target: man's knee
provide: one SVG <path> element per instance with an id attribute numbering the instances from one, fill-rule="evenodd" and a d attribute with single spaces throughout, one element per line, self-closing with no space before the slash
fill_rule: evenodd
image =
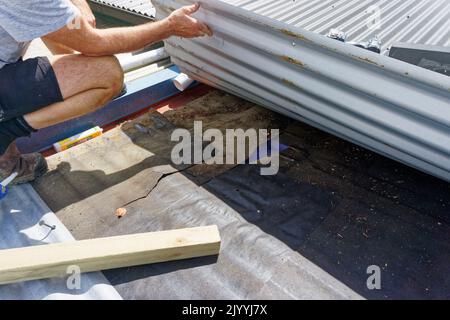
<path id="1" fill-rule="evenodd" d="M 62 95 L 66 99 L 86 91 L 94 89 L 104 89 L 105 93 L 114 96 L 122 91 L 124 78 L 123 72 L 119 62 L 116 57 L 112 56 L 94 57 L 89 57 L 77 54 L 78 55 L 69 55 L 55 56 L 50 59 L 51 64 L 56 75 Z"/>
<path id="2" fill-rule="evenodd" d="M 108 57 L 103 57 L 105 60 L 106 67 L 108 71 L 107 74 L 108 79 L 105 79 L 109 85 L 110 90 L 113 97 L 117 96 L 123 89 L 124 81 L 124 73 L 118 59 L 114 56 L 106 56 Z"/>

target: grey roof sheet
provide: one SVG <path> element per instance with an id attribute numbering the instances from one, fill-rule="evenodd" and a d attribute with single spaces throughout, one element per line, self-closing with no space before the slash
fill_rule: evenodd
<path id="1" fill-rule="evenodd" d="M 341 29 L 347 33 L 350 41 L 363 41 L 375 35 L 379 36 L 383 43 L 384 49 L 396 42 L 404 42 L 433 45 L 450 46 L 450 0 L 444 0 L 304 0 L 221 0 L 223 1 L 264 16 L 268 17 L 315 32 L 326 35 L 331 28 Z M 377 30 L 368 29 L 367 22 L 373 14 L 371 8 L 379 7 L 381 14 L 381 28 Z"/>
<path id="2" fill-rule="evenodd" d="M 90 1 L 106 5 L 133 13 L 153 18 L 155 15 L 155 10 L 152 4 L 149 0 L 92 0 Z"/>

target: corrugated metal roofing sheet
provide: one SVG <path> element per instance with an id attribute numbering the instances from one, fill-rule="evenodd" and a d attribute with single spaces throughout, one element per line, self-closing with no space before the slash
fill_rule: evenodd
<path id="1" fill-rule="evenodd" d="M 331 28 L 337 28 L 347 33 L 349 40 L 360 42 L 377 35 L 383 43 L 383 48 L 386 49 L 396 42 L 403 42 L 433 45 L 450 46 L 450 0 L 444 0 L 325 0 L 258 0 L 254 1 L 242 0 L 223 0 L 223 1 L 264 16 L 278 20 L 291 25 L 303 28 L 307 30 L 326 35 Z M 379 13 L 379 24 L 374 24 Z M 371 24 L 375 28 L 368 28 Z"/>
<path id="2" fill-rule="evenodd" d="M 152 18 L 155 16 L 155 10 L 150 0 L 90 0 L 90 1 L 105 5 L 122 10 Z"/>
<path id="3" fill-rule="evenodd" d="M 174 63 L 194 78 L 309 124 L 384 155 L 441 178 L 450 182 L 450 78 L 440 74 L 378 54 L 349 45 L 227 4 L 222 1 L 201 1 L 202 9 L 197 18 L 207 22 L 216 34 L 213 38 L 183 39 L 173 37 L 166 41 L 166 47 Z M 173 9 L 194 1 L 153 0 L 159 19 L 167 16 Z M 291 1 L 279 1 L 275 4 L 283 3 L 293 11 L 295 3 Z M 385 25 L 385 30 L 393 29 L 397 20 L 391 20 L 391 25 Z M 443 29 L 440 25 L 435 32 Z M 439 16 L 442 12 L 434 12 Z"/>

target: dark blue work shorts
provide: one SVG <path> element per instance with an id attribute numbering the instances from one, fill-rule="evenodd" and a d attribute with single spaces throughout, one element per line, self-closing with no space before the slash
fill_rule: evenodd
<path id="1" fill-rule="evenodd" d="M 49 61 L 46 57 L 39 57 L 37 58 L 29 59 L 4 66 L 0 71 L 0 122 L 8 120 L 25 115 L 64 100 L 54 71 Z"/>

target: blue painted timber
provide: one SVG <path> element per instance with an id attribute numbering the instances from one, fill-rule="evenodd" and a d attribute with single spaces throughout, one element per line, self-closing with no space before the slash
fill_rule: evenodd
<path id="1" fill-rule="evenodd" d="M 179 74 L 179 69 L 175 66 L 173 66 L 150 75 L 131 81 L 127 83 L 127 94 L 113 101 L 104 107 L 92 113 L 70 121 L 38 131 L 29 138 L 23 138 L 18 141 L 18 145 L 22 152 L 32 152 L 41 151 L 47 149 L 57 142 L 96 126 L 103 126 L 142 110 L 149 106 L 179 93 L 171 81 Z"/>

